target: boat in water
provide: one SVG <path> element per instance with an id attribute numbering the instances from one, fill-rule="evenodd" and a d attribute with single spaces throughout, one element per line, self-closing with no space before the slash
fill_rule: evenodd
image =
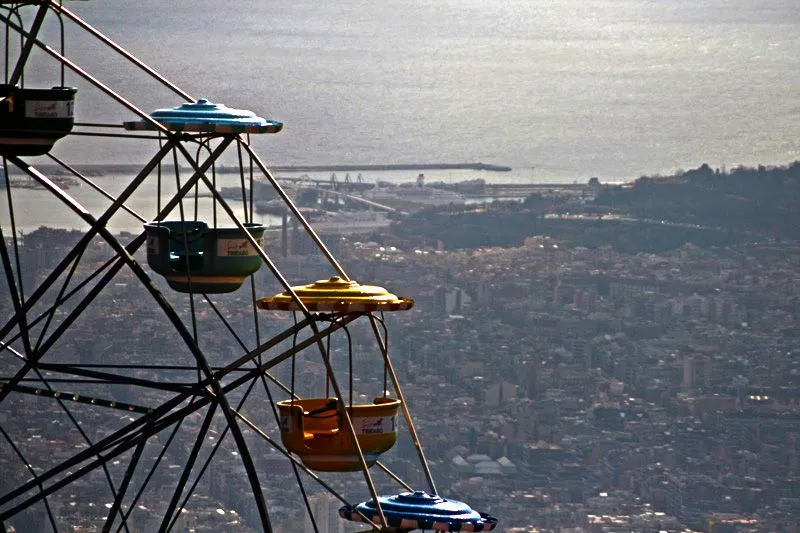
<path id="1" fill-rule="evenodd" d="M 393 205 L 398 203 L 422 206 L 440 206 L 454 204 L 462 206 L 465 202 L 465 197 L 456 192 L 427 186 L 424 183 L 424 175 L 420 174 L 414 184 L 391 185 L 382 183 L 375 187 L 364 192 L 362 196 L 371 201 Z"/>
<path id="2" fill-rule="evenodd" d="M 378 211 L 355 210 L 357 211 L 340 211 L 326 212 L 310 217 L 309 219 L 316 231 L 321 234 L 346 234 L 370 232 L 388 227 L 392 223 L 385 213 Z"/>

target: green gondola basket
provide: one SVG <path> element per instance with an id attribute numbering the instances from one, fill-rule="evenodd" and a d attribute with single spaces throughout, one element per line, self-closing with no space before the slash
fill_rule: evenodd
<path id="1" fill-rule="evenodd" d="M 238 227 L 226 228 L 212 228 L 204 221 L 154 221 L 144 225 L 147 239 L 147 259 L 150 266 L 155 272 L 164 277 L 173 290 L 184 293 L 226 293 L 236 291 L 248 276 L 259 270 L 263 261 L 258 252 L 249 241 L 244 231 Z M 265 226 L 258 223 L 244 223 L 245 230 L 262 246 Z"/>

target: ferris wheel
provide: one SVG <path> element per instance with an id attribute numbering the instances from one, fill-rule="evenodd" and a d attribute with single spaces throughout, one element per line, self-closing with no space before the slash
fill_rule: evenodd
<path id="1" fill-rule="evenodd" d="M 498 520 L 438 493 L 389 353 L 390 313 L 408 311 L 414 300 L 352 280 L 251 146 L 251 136 L 280 133 L 282 122 L 189 95 L 57 1 L 0 2 L 0 17 L 4 25 L 4 78 L 0 87 L 0 153 L 4 197 L 0 215 L 0 463 L 0 531 L 277 531 L 276 516 L 302 524 L 288 530 L 329 531 L 317 500 L 335 503 L 337 518 L 369 531 L 489 531 Z M 254 217 L 254 182 L 268 184 L 325 261 L 330 275 L 295 285 L 284 275 L 270 247 L 271 229 Z M 92 39 L 113 57 L 164 88 L 175 98 L 156 111 L 144 111 L 65 52 L 65 43 L 75 32 Z M 150 148 L 135 171 L 115 177 L 116 190 L 81 169 L 84 162 L 54 155 L 53 146 L 76 142 L 89 155 L 102 143 L 146 143 Z M 102 95 L 130 117 L 122 122 L 83 121 L 73 105 L 81 90 L 69 84 L 72 79 Z M 62 210 L 78 222 L 71 231 L 19 231 L 21 219 L 45 215 L 44 210 Z M 418 476 L 407 482 L 387 462 L 399 438 L 407 438 Z M 50 87 L 34 87 L 24 78 L 34 53 L 54 65 Z M 136 231 L 113 231 L 121 219 L 133 221 Z M 42 208 L 30 190 L 56 201 Z M 237 161 L 233 170 L 220 171 L 225 156 Z M 68 184 L 79 184 L 80 198 Z"/>

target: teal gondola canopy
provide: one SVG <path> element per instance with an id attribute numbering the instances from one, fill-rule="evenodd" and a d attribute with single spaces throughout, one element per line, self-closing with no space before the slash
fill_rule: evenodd
<path id="1" fill-rule="evenodd" d="M 151 118 L 157 121 L 172 131 L 201 132 L 207 133 L 228 134 L 250 133 L 255 134 L 279 132 L 283 126 L 281 122 L 260 117 L 251 111 L 230 108 L 222 104 L 214 103 L 203 98 L 194 103 L 186 103 L 173 108 L 157 109 L 150 114 Z M 141 120 L 123 122 L 124 128 L 128 130 L 152 130 L 157 127 L 149 121 Z"/>
<path id="2" fill-rule="evenodd" d="M 225 293 L 234 291 L 240 287 L 246 277 L 256 272 L 261 266 L 262 258 L 249 241 L 244 231 L 238 227 L 226 228 L 212 228 L 202 221 L 156 221 L 145 224 L 148 263 L 153 270 L 165 278 L 171 288 L 179 292 L 212 293 Z M 257 223 L 245 223 L 244 226 L 261 247 L 265 225 Z"/>

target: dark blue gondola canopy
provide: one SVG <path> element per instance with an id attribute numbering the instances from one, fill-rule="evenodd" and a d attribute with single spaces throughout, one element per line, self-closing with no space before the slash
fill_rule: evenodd
<path id="1" fill-rule="evenodd" d="M 396 528 L 410 530 L 415 529 L 445 531 L 457 531 L 472 532 L 493 530 L 497 524 L 497 519 L 486 514 L 475 511 L 465 503 L 429 494 L 423 491 L 416 491 L 389 496 L 382 496 L 378 499 L 382 510 L 389 526 Z M 379 517 L 374 501 L 370 500 L 354 506 L 344 506 L 338 511 L 342 518 L 353 521 L 363 521 L 361 514 L 374 521 Z"/>

